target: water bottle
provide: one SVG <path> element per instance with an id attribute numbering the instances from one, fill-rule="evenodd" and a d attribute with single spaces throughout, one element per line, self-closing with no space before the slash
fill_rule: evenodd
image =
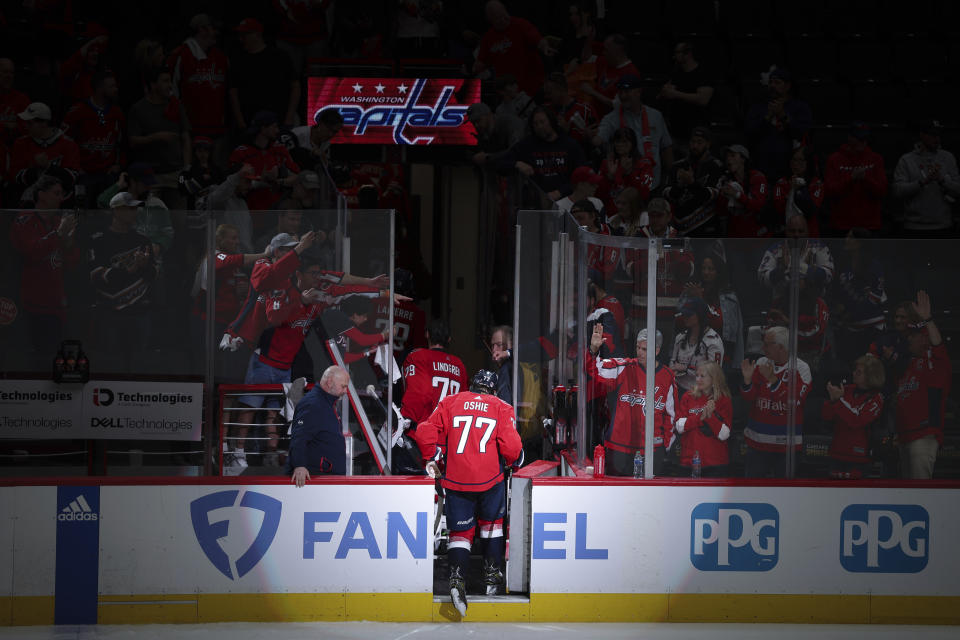
<path id="1" fill-rule="evenodd" d="M 701 478 L 701 459 L 699 451 L 695 451 L 692 460 L 692 478 Z"/>
<path id="2" fill-rule="evenodd" d="M 594 450 L 593 462 L 594 464 L 594 477 L 603 478 L 605 474 L 605 450 L 602 444 L 597 444 Z"/>
<path id="3" fill-rule="evenodd" d="M 644 458 L 640 450 L 635 453 L 633 465 L 633 478 L 644 478 Z"/>

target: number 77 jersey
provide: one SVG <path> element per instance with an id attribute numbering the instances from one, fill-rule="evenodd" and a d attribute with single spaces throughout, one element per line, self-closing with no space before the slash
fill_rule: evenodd
<path id="1" fill-rule="evenodd" d="M 516 462 L 522 449 L 522 443 L 516 428 L 513 407 L 494 396 L 480 393 L 463 392 L 443 398 L 428 420 L 419 424 L 417 431 L 417 440 L 425 459 L 433 458 L 438 446 L 446 451 L 446 472 L 441 484 L 444 488 L 468 492 L 483 492 L 503 480 L 502 465 Z"/>

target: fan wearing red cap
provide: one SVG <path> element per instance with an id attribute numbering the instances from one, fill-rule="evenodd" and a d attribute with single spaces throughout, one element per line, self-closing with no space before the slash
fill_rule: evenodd
<path id="1" fill-rule="evenodd" d="M 595 195 L 601 182 L 600 176 L 587 166 L 581 166 L 572 171 L 570 181 L 573 188 L 572 193 L 568 196 L 556 201 L 557 207 L 562 211 L 570 211 L 576 202 L 586 199 L 590 201 L 600 215 L 600 220 L 606 220 L 603 201 Z"/>

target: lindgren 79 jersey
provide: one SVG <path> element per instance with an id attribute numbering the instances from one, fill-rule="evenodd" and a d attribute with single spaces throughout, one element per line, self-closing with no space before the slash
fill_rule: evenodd
<path id="1" fill-rule="evenodd" d="M 468 492 L 481 492 L 491 488 L 503 480 L 502 463 L 511 464 L 516 461 L 522 450 L 522 443 L 516 428 L 513 407 L 494 396 L 480 393 L 463 392 L 443 399 L 428 420 L 421 423 L 417 431 L 417 440 L 425 460 L 433 458 L 438 446 L 444 448 L 446 455 L 446 467 L 445 476 L 441 483 L 444 488 Z"/>
<path id="2" fill-rule="evenodd" d="M 455 395 L 469 386 L 463 361 L 458 357 L 438 349 L 416 349 L 408 355 L 402 368 L 405 386 L 401 409 L 402 415 L 417 424 L 427 419 L 442 399 L 449 395 Z"/>

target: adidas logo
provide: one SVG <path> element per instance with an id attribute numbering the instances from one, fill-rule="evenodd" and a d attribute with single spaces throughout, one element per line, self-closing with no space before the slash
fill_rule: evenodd
<path id="1" fill-rule="evenodd" d="M 83 496 L 81 495 L 67 505 L 57 516 L 58 521 L 98 521 L 99 516 L 91 508 Z"/>

